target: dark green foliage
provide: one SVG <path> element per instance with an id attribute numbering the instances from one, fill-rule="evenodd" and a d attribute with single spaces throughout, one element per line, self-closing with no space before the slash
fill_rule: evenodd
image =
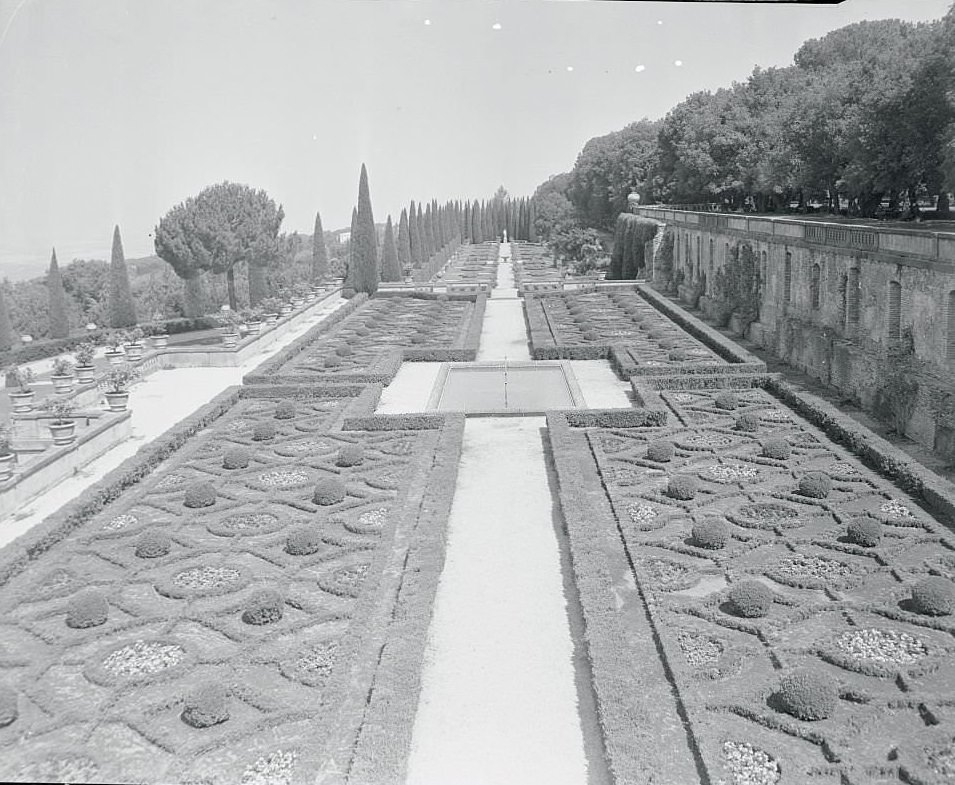
<path id="1" fill-rule="evenodd" d="M 425 260 L 424 253 L 421 242 L 419 214 L 414 201 L 411 200 L 409 214 L 409 243 L 413 268 L 420 268 Z"/>
<path id="2" fill-rule="evenodd" d="M 183 711 L 181 715 L 182 721 L 195 728 L 207 728 L 225 722 L 230 718 L 229 705 L 229 690 L 221 684 L 212 683 L 203 685 L 185 699 Z"/>
<path id="3" fill-rule="evenodd" d="M 697 491 L 696 483 L 693 477 L 689 475 L 675 475 L 669 479 L 667 490 L 667 495 L 674 499 L 686 501 L 694 498 Z"/>
<path id="4" fill-rule="evenodd" d="M 351 346 L 346 343 L 339 343 L 335 348 L 334 353 L 340 357 L 344 357 L 351 356 L 354 352 Z"/>
<path id="5" fill-rule="evenodd" d="M 281 620 L 284 610 L 284 597 L 276 590 L 271 588 L 257 589 L 247 600 L 242 616 L 242 621 L 251 625 L 265 625 Z"/>
<path id="6" fill-rule="evenodd" d="M 345 499 L 346 495 L 346 488 L 342 480 L 334 477 L 320 479 L 316 484 L 313 494 L 313 503 L 322 506 L 329 506 L 339 503 Z"/>
<path id="7" fill-rule="evenodd" d="M 692 539 L 694 544 L 700 547 L 708 549 L 720 549 L 725 546 L 729 538 L 729 527 L 724 521 L 718 518 L 708 518 L 694 524 L 692 528 Z"/>
<path id="8" fill-rule="evenodd" d="M 312 281 L 317 283 L 325 280 L 329 277 L 328 254 L 321 220 L 320 213 L 316 211 L 312 245 L 312 266 L 311 271 Z"/>
<path id="9" fill-rule="evenodd" d="M 223 467 L 230 470 L 247 468 L 250 461 L 250 455 L 249 450 L 243 447 L 237 446 L 226 450 L 223 457 Z"/>
<path id="10" fill-rule="evenodd" d="M 15 722 L 18 717 L 18 695 L 14 690 L 4 685 L 0 685 L 0 728 L 8 726 Z"/>
<path id="11" fill-rule="evenodd" d="M 189 487 L 185 492 L 184 501 L 185 506 L 191 508 L 201 508 L 214 505 L 216 501 L 216 492 L 214 486 L 208 482 L 198 482 Z"/>
<path id="12" fill-rule="evenodd" d="M 847 527 L 846 537 L 849 542 L 864 547 L 875 547 L 879 544 L 882 534 L 882 528 L 879 522 L 871 518 L 859 517 L 850 521 Z"/>
<path id="13" fill-rule="evenodd" d="M 751 433 L 757 432 L 759 428 L 759 421 L 755 414 L 748 413 L 739 416 L 735 422 L 735 428 L 739 431 Z"/>
<path id="14" fill-rule="evenodd" d="M 839 692 L 837 683 L 825 673 L 816 670 L 798 669 L 783 678 L 776 696 L 780 706 L 784 711 L 801 720 L 816 721 L 829 717 L 835 709 L 838 701 Z"/>
<path id="15" fill-rule="evenodd" d="M 355 240 L 358 232 L 358 216 L 357 207 L 354 207 L 352 212 L 350 228 L 350 238 L 348 248 L 348 259 L 343 289 L 352 292 L 351 297 L 357 292 L 358 268 L 358 260 L 357 253 L 358 247 Z"/>
<path id="16" fill-rule="evenodd" d="M 267 441 L 273 439 L 276 433 L 276 428 L 274 423 L 267 421 L 257 422 L 253 427 L 252 440 L 254 441 Z"/>
<path id="17" fill-rule="evenodd" d="M 739 407 L 739 400 L 735 393 L 728 391 L 721 391 L 715 396 L 714 401 L 716 407 L 725 410 L 732 411 Z"/>
<path id="18" fill-rule="evenodd" d="M 944 616 L 952 614 L 955 609 L 955 585 L 951 580 L 938 576 L 931 576 L 921 580 L 912 587 L 912 607 L 920 614 L 931 616 Z"/>
<path id="19" fill-rule="evenodd" d="M 678 362 L 682 362 L 688 360 L 688 355 L 686 351 L 682 349 L 674 349 L 669 352 L 668 357 L 670 361 Z"/>
<path id="20" fill-rule="evenodd" d="M 274 416 L 277 419 L 293 419 L 296 415 L 297 409 L 295 401 L 291 400 L 281 400 L 276 405 Z"/>
<path id="21" fill-rule="evenodd" d="M 356 267 L 353 279 L 355 292 L 363 292 L 373 295 L 377 290 L 380 277 L 378 265 L 378 243 L 369 191 L 367 170 L 363 163 L 360 175 L 357 214 L 356 234 L 352 234 L 351 241 L 353 250 L 352 260 Z"/>
<path id="22" fill-rule="evenodd" d="M 725 320 L 723 326 L 734 312 L 746 326 L 757 319 L 760 302 L 760 275 L 757 257 L 750 243 L 739 243 L 731 248 L 729 257 L 722 268 L 716 272 L 715 289 L 718 299 L 724 306 Z"/>
<path id="23" fill-rule="evenodd" d="M 350 444 L 348 445 L 343 445 L 339 450 L 336 460 L 336 466 L 343 467 L 349 467 L 361 465 L 364 460 L 364 450 L 361 444 Z"/>
<path id="24" fill-rule="evenodd" d="M 5 296 L 2 288 L 0 288 L 0 352 L 4 352 L 12 347 L 15 347 L 18 343 L 17 339 L 14 333 Z"/>
<path id="25" fill-rule="evenodd" d="M 672 460 L 675 450 L 673 443 L 665 440 L 659 440 L 650 443 L 647 450 L 647 459 L 657 462 L 668 462 Z"/>
<path id="26" fill-rule="evenodd" d="M 47 286 L 49 298 L 49 313 L 50 335 L 54 338 L 67 338 L 69 334 L 69 322 L 65 290 L 54 250 L 52 254 L 47 280 Z"/>
<path id="27" fill-rule="evenodd" d="M 594 342 L 600 340 L 600 334 L 593 330 L 587 330 L 583 332 L 583 336 L 584 340 L 590 341 Z"/>
<path id="28" fill-rule="evenodd" d="M 728 602 L 734 614 L 746 618 L 761 618 L 768 614 L 773 602 L 773 593 L 771 589 L 761 582 L 752 580 L 735 583 L 728 594 Z"/>
<path id="29" fill-rule="evenodd" d="M 783 438 L 776 437 L 765 440 L 762 445 L 762 455 L 769 458 L 777 460 L 788 460 L 791 454 L 791 447 L 788 441 Z"/>
<path id="30" fill-rule="evenodd" d="M 117 225 L 114 229 L 109 276 L 108 298 L 109 310 L 109 325 L 113 328 L 120 328 L 134 326 L 137 322 L 136 310 L 131 290 L 122 244 L 119 227 Z"/>
<path id="31" fill-rule="evenodd" d="M 106 597 L 99 589 L 90 588 L 81 591 L 71 597 L 68 603 L 66 618 L 66 625 L 75 629 L 84 629 L 101 625 L 106 622 L 109 612 L 109 607 Z"/>
<path id="32" fill-rule="evenodd" d="M 170 553 L 172 546 L 172 542 L 169 536 L 165 532 L 157 531 L 146 531 L 137 540 L 134 553 L 137 557 L 145 559 L 159 558 Z"/>
<path id="33" fill-rule="evenodd" d="M 387 282 L 401 281 L 403 277 L 402 268 L 399 260 L 398 249 L 395 240 L 391 217 L 390 214 L 387 219 L 383 244 L 381 264 L 381 281 Z"/>
<path id="34" fill-rule="evenodd" d="M 399 221 L 397 245 L 398 264 L 403 276 L 405 270 L 411 267 L 413 263 L 411 247 L 411 233 L 407 210 L 403 208 L 401 214 Z"/>
<path id="35" fill-rule="evenodd" d="M 342 363 L 340 356 L 336 354 L 328 354 L 324 359 L 323 363 L 325 368 L 334 368 L 340 366 Z"/>
<path id="36" fill-rule="evenodd" d="M 831 491 L 832 487 L 831 479 L 825 473 L 817 471 L 812 471 L 807 473 L 800 478 L 798 488 L 801 495 L 811 498 L 819 499 L 823 499 L 827 497 Z"/>
<path id="37" fill-rule="evenodd" d="M 311 555 L 321 550 L 324 545 L 323 541 L 318 530 L 311 526 L 301 525 L 290 530 L 287 536 L 285 548 L 287 553 L 294 555 Z"/>

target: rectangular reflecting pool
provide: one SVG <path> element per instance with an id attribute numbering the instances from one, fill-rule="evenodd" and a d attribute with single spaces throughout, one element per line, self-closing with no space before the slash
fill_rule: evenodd
<path id="1" fill-rule="evenodd" d="M 570 365 L 560 361 L 540 361 L 512 363 L 474 363 L 447 364 L 439 374 L 427 408 L 439 411 L 456 411 L 472 414 L 514 413 L 539 414 L 549 409 L 572 408 L 582 405 L 582 398 Z"/>

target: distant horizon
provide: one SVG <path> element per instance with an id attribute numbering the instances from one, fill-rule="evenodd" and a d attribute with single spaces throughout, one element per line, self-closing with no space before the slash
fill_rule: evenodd
<path id="1" fill-rule="evenodd" d="M 52 247 L 63 265 L 77 258 L 108 259 L 113 226 L 120 225 L 128 259 L 153 255 L 151 232 L 165 211 L 207 186 L 227 179 L 265 189 L 287 212 L 283 231 L 310 234 L 317 209 L 325 226 L 349 226 L 361 163 L 367 163 L 375 221 L 396 220 L 410 200 L 488 199 L 501 184 L 515 197 L 528 196 L 550 176 L 569 171 L 585 142 L 645 117 L 659 118 L 692 92 L 716 89 L 747 78 L 755 67 L 786 66 L 803 42 L 862 19 L 897 17 L 913 22 L 940 19 L 952 0 L 848 0 L 839 6 L 710 3 L 408 2 L 326 0 L 306 5 L 289 0 L 169 0 L 161 5 L 111 0 L 0 0 L 0 84 L 5 108 L 0 117 L 0 277 L 21 278 L 20 269 L 48 264 Z"/>

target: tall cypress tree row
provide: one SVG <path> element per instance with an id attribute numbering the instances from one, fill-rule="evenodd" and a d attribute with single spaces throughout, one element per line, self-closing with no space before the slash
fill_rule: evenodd
<path id="1" fill-rule="evenodd" d="M 54 248 L 53 250 L 47 280 L 47 284 L 49 299 L 49 319 L 50 337 L 55 338 L 67 338 L 69 334 L 69 323 L 66 296 Z"/>
<path id="2" fill-rule="evenodd" d="M 319 212 L 317 210 L 314 224 L 311 273 L 312 281 L 316 283 L 324 281 L 328 276 L 329 271 L 328 264 L 328 255 L 325 241 L 323 228 Z"/>
<path id="3" fill-rule="evenodd" d="M 427 244 L 427 239 L 425 231 L 425 220 L 424 209 L 419 201 L 417 213 L 417 231 L 420 242 L 421 259 L 420 263 L 422 267 L 429 261 L 429 254 Z"/>
<path id="4" fill-rule="evenodd" d="M 362 163 L 359 185 L 359 194 L 357 212 L 357 224 L 358 234 L 357 238 L 353 235 L 352 240 L 357 256 L 357 266 L 355 278 L 355 292 L 365 292 L 372 296 L 377 290 L 379 281 L 377 232 L 374 222 L 366 167 Z"/>
<path id="5" fill-rule="evenodd" d="M 479 243 L 483 242 L 483 235 L 481 221 L 480 206 L 476 199 L 472 204 L 471 215 L 471 237 L 472 243 Z"/>
<path id="6" fill-rule="evenodd" d="M 425 249 L 426 262 L 429 262 L 435 251 L 434 244 L 434 240 L 432 224 L 431 206 L 430 203 L 425 207 L 423 222 L 423 246 Z"/>
<path id="7" fill-rule="evenodd" d="M 461 235 L 462 241 L 467 240 L 471 240 L 471 213 L 470 202 L 466 202 L 464 206 L 462 224 Z"/>
<path id="8" fill-rule="evenodd" d="M 412 265 L 410 229 L 407 210 L 403 208 L 399 220 L 397 247 L 398 259 L 402 276 L 404 275 L 404 271 Z"/>
<path id="9" fill-rule="evenodd" d="M 353 295 L 357 284 L 357 271 L 356 238 L 358 230 L 358 222 L 357 207 L 353 207 L 350 232 L 347 269 L 343 286 L 343 290 L 350 290 Z"/>
<path id="10" fill-rule="evenodd" d="M 113 234 L 108 291 L 108 308 L 110 327 L 116 328 L 129 327 L 137 324 L 137 319 L 134 301 L 132 296 L 119 228 L 115 225 Z"/>
<path id="11" fill-rule="evenodd" d="M 420 268 L 422 263 L 421 241 L 418 222 L 418 212 L 415 207 L 415 203 L 412 199 L 408 216 L 409 224 L 409 238 L 411 253 L 412 264 L 414 268 Z"/>
<path id="12" fill-rule="evenodd" d="M 15 346 L 16 342 L 4 293 L 4 287 L 0 285 L 0 351 L 5 351 Z"/>
<path id="13" fill-rule="evenodd" d="M 528 231 L 527 238 L 529 242 L 536 243 L 538 239 L 536 224 L 536 208 L 534 200 L 531 198 L 528 210 Z"/>
<path id="14" fill-rule="evenodd" d="M 402 275 L 398 249 L 395 238 L 391 216 L 387 217 L 383 243 L 381 263 L 381 278 L 382 282 L 399 281 L 402 279 Z"/>

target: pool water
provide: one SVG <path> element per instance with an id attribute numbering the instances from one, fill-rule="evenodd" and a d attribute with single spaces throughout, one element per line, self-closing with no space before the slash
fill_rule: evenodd
<path id="1" fill-rule="evenodd" d="M 453 366 L 449 368 L 436 408 L 440 411 L 462 411 L 466 413 L 515 411 L 528 412 L 543 412 L 549 409 L 574 408 L 575 402 L 571 383 L 563 366 L 557 365 L 502 365 L 489 366 Z"/>

